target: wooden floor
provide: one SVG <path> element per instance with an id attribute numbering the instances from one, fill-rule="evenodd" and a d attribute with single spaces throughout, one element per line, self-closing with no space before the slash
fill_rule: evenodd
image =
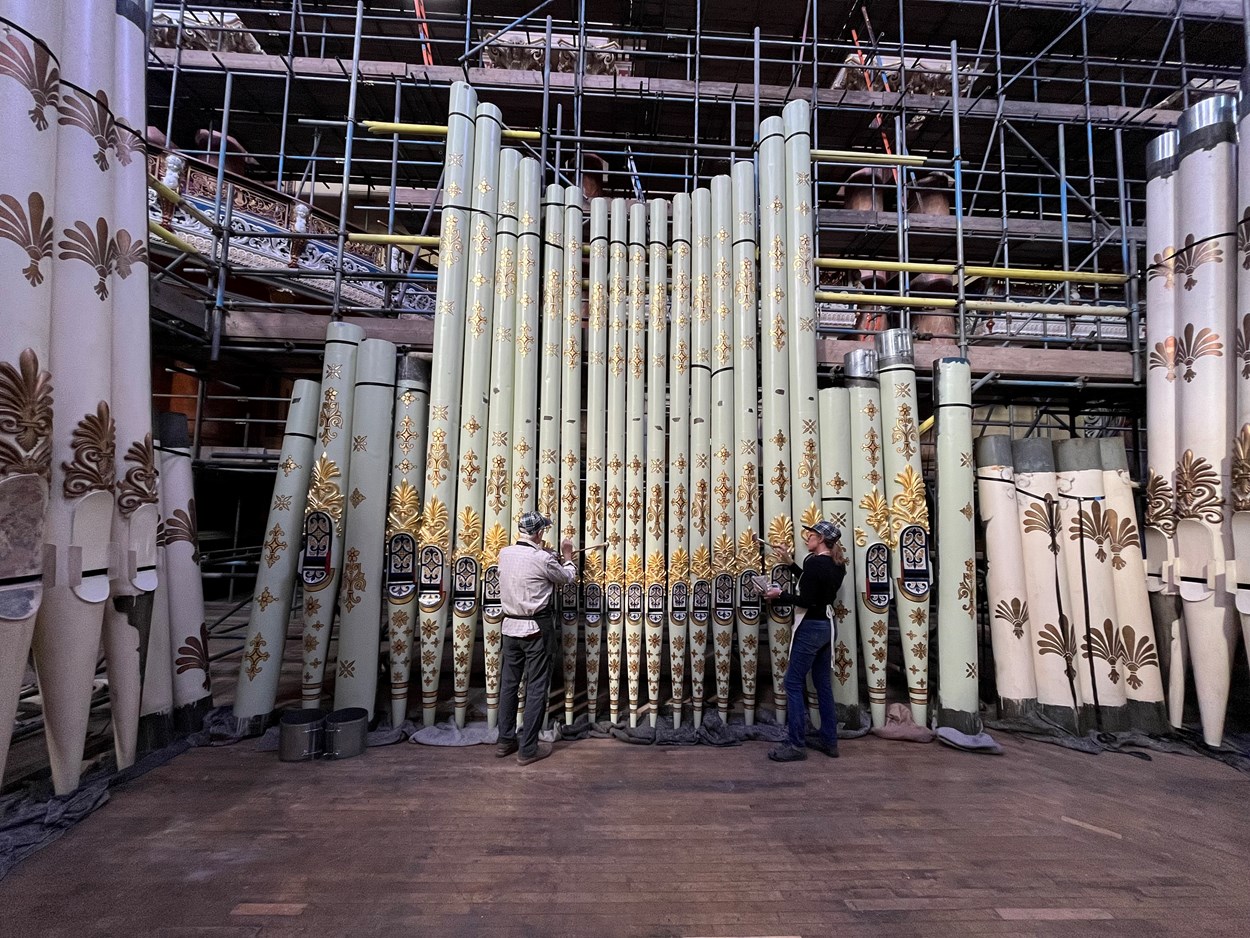
<path id="1" fill-rule="evenodd" d="M 526 768 L 493 757 L 493 748 L 439 749 L 399 743 L 343 762 L 288 764 L 251 743 L 190 751 L 115 793 L 109 804 L 0 882 L 0 933 L 45 936 L 623 935 L 724 936 L 1203 935 L 1244 936 L 1250 916 L 1250 779 L 1210 759 L 1158 753 L 1151 763 L 1116 754 L 1091 756 L 999 735 L 1007 754 L 995 757 L 870 738 L 846 742 L 837 762 L 814 753 L 805 764 L 770 764 L 763 742 L 730 749 L 643 747 L 601 739 L 559 745 L 550 760 Z"/>

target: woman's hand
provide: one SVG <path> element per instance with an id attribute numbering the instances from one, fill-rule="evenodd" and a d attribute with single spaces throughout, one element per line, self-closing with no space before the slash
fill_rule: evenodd
<path id="1" fill-rule="evenodd" d="M 780 587 L 774 586 L 765 591 L 764 598 L 769 601 L 777 599 L 781 594 L 782 591 Z"/>
<path id="2" fill-rule="evenodd" d="M 774 555 L 778 563 L 785 565 L 790 565 L 793 561 L 793 554 L 785 547 L 779 546 L 774 548 Z"/>

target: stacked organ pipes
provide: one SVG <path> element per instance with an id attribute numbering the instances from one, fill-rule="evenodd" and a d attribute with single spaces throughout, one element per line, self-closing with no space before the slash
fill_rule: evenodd
<path id="1" fill-rule="evenodd" d="M 1146 342 L 1149 353 L 1146 411 L 1148 433 L 1146 499 L 1144 538 L 1147 583 L 1155 629 L 1161 640 L 1159 651 L 1167 676 L 1169 722 L 1176 727 L 1182 726 L 1187 650 L 1179 594 L 1173 573 L 1175 557 L 1176 512 L 1173 469 L 1177 461 L 1177 383 L 1182 378 L 1176 367 L 1176 307 L 1178 287 L 1175 275 L 1175 212 L 1179 133 L 1173 129 L 1152 140 L 1146 150 L 1146 231 Z"/>
<path id="2" fill-rule="evenodd" d="M 1218 95 L 1183 111 L 1180 125 L 1175 254 L 1176 273 L 1185 277 L 1177 294 L 1177 364 L 1184 367 L 1177 409 L 1178 460 L 1174 479 L 1177 501 L 1177 575 L 1204 738 L 1208 745 L 1218 746 L 1222 739 L 1236 635 L 1236 613 L 1233 594 L 1231 518 L 1232 500 L 1230 477 L 1235 397 L 1233 358 L 1227 352 L 1234 339 L 1235 288 L 1235 112 L 1233 99 Z"/>
<path id="3" fill-rule="evenodd" d="M 980 513 L 985 532 L 988 596 L 1000 715 L 1018 718 L 1038 709 L 1051 720 L 1082 734 L 1087 729 L 1165 731 L 1163 688 L 1140 555 L 1140 536 L 1135 520 L 1123 442 L 1117 438 L 1063 440 L 1054 444 L 1044 437 L 1015 440 L 993 434 L 979 438 L 976 450 Z"/>
<path id="4" fill-rule="evenodd" d="M 430 365 L 409 352 L 399 363 L 395 392 L 391 449 L 391 469 L 386 521 L 385 585 L 386 597 L 386 621 L 390 660 L 391 725 L 398 726 L 406 720 L 412 661 L 418 649 L 416 630 L 417 549 L 426 453 L 426 434 L 429 412 Z"/>

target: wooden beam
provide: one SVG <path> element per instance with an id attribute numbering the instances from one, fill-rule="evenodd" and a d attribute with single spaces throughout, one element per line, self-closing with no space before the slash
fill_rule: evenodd
<path id="1" fill-rule="evenodd" d="M 329 317 L 298 312 L 232 311 L 226 317 L 223 334 L 230 340 L 278 342 L 291 342 L 305 344 L 323 342 Z M 418 350 L 432 349 L 433 329 L 432 319 L 424 316 L 399 319 L 348 315 L 343 320 L 363 328 L 368 338 L 383 339 Z"/>
<path id="2" fill-rule="evenodd" d="M 971 346 L 968 355 L 974 374 L 981 375 L 993 372 L 1006 376 L 1045 379 L 1085 379 L 1090 381 L 1131 382 L 1133 378 L 1132 355 L 1128 352 L 1032 348 L 985 347 Z M 917 371 L 928 372 L 936 359 L 958 355 L 958 346 L 921 340 L 915 344 L 915 359 Z M 853 339 L 821 338 L 818 344 L 818 354 L 821 362 L 840 366 L 846 353 L 864 347 L 864 343 Z"/>

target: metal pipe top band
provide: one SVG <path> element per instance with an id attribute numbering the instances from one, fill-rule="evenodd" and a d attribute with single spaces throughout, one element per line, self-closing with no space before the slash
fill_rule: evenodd
<path id="1" fill-rule="evenodd" d="M 1169 175 L 1175 171 L 1178 163 L 1179 139 L 1179 132 L 1173 128 L 1148 142 L 1146 149 L 1146 175 L 1148 180 L 1158 178 Z"/>
<path id="2" fill-rule="evenodd" d="M 845 354 L 843 367 L 845 376 L 849 380 L 875 380 L 878 360 L 876 351 L 869 348 L 857 348 Z"/>
<path id="3" fill-rule="evenodd" d="M 1015 471 L 1020 473 L 1055 472 L 1055 460 L 1052 442 L 1049 438 L 1031 437 L 1012 441 L 1012 461 Z"/>
<path id="4" fill-rule="evenodd" d="M 1193 105 L 1182 112 L 1178 126 L 1180 138 L 1179 154 L 1182 159 L 1191 153 L 1212 148 L 1220 143 L 1231 143 L 1235 140 L 1236 124 L 1236 103 L 1234 97 L 1227 95 L 1215 95 Z"/>
<path id="5" fill-rule="evenodd" d="M 879 368 L 900 364 L 910 364 L 914 362 L 913 342 L 910 330 L 901 328 L 887 330 L 877 333 L 874 338 Z"/>
<path id="6" fill-rule="evenodd" d="M 997 466 L 1013 466 L 1012 440 L 1007 434 L 993 434 L 978 437 L 974 443 L 976 465 L 980 467 Z"/>
<path id="7" fill-rule="evenodd" d="M 1106 471 L 1116 471 L 1129 469 L 1125 445 L 1122 437 L 1103 437 L 1099 438 L 1101 460 L 1102 468 Z"/>
<path id="8" fill-rule="evenodd" d="M 1054 444 L 1054 448 L 1057 471 L 1064 472 L 1071 472 L 1102 469 L 1100 444 L 1098 439 L 1078 439 L 1060 440 Z"/>

